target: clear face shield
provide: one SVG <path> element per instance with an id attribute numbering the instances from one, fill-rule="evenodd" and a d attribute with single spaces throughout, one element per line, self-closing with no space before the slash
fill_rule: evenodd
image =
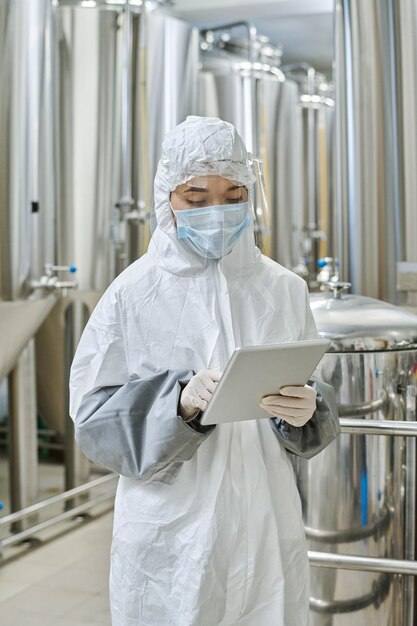
<path id="1" fill-rule="evenodd" d="M 272 231 L 270 207 L 271 205 L 268 201 L 268 186 L 264 176 L 262 159 L 260 158 L 251 156 L 250 161 L 255 178 L 255 182 L 252 188 L 251 200 L 253 208 L 254 220 L 254 232 L 255 242 L 258 248 L 267 256 L 271 256 L 272 242 Z"/>

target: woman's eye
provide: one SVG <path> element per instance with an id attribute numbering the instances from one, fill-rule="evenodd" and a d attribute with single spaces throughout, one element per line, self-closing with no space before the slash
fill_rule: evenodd
<path id="1" fill-rule="evenodd" d="M 190 207 L 201 207 L 206 206 L 208 205 L 208 201 L 207 199 L 197 200 L 190 199 L 186 199 L 186 204 Z M 222 204 L 233 204 L 243 202 L 243 198 L 244 199 L 242 194 L 240 194 L 239 197 L 231 198 L 225 198 Z"/>
<path id="2" fill-rule="evenodd" d="M 188 200 L 186 201 L 189 206 L 202 206 L 205 204 L 205 200 L 198 201 L 192 200 Z"/>

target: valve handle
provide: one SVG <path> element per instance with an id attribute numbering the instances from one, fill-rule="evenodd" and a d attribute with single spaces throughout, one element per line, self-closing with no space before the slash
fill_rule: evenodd
<path id="1" fill-rule="evenodd" d="M 347 282 L 337 281 L 328 281 L 324 283 L 323 282 L 323 286 L 333 293 L 333 297 L 336 299 L 340 298 L 342 294 L 350 289 L 351 283 Z"/>
<path id="2" fill-rule="evenodd" d="M 46 275 L 51 276 L 55 272 L 59 272 L 64 271 L 72 273 L 74 273 L 77 271 L 77 267 L 74 265 L 64 266 L 66 265 L 55 265 L 48 263 L 47 262 L 44 266 L 44 270 L 46 274 Z"/>

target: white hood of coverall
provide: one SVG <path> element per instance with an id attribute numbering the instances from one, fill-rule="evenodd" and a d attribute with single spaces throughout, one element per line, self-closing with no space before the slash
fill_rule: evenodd
<path id="1" fill-rule="evenodd" d="M 247 187 L 251 205 L 252 189 L 255 179 L 251 171 L 247 152 L 242 139 L 231 124 L 221 121 L 217 118 L 203 118 L 190 115 L 185 122 L 166 135 L 162 148 L 162 156 L 159 163 L 154 185 L 154 207 L 157 225 L 150 247 L 158 251 L 161 267 L 177 275 L 199 275 L 213 265 L 213 261 L 196 255 L 185 243 L 179 240 L 170 205 L 170 194 L 178 186 L 195 177 L 217 175 Z M 235 277 L 252 270 L 256 256 L 261 254 L 254 244 L 252 205 L 251 207 L 251 224 L 236 244 L 231 253 L 215 264 L 226 274 Z"/>

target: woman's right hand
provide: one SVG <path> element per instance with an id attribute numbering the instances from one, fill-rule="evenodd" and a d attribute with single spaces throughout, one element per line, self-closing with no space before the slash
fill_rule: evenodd
<path id="1" fill-rule="evenodd" d="M 190 379 L 189 383 L 185 386 L 181 394 L 179 404 L 179 413 L 184 421 L 190 421 L 197 416 L 200 411 L 204 411 L 215 390 L 218 383 L 223 373 L 216 370 L 205 370 L 200 370 L 200 371 Z"/>

